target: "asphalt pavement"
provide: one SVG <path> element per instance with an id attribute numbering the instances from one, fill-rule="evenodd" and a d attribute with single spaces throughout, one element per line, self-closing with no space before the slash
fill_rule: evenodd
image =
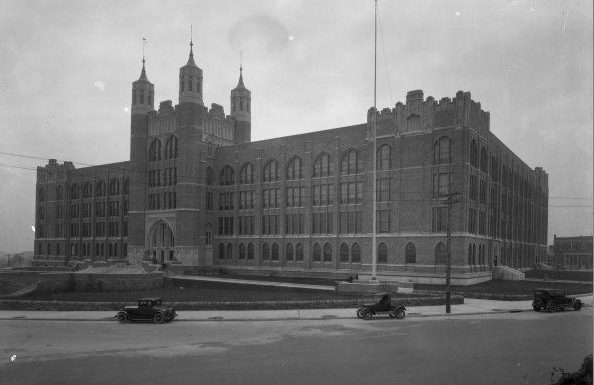
<path id="1" fill-rule="evenodd" d="M 347 319 L 356 317 L 355 308 L 351 308 L 323 309 L 264 310 L 215 310 L 193 311 L 179 311 L 176 321 L 258 321 L 281 320 L 308 320 L 331 319 Z M 407 307 L 406 317 L 438 317 L 456 315 L 489 314 L 513 312 L 532 311 L 531 301 L 502 301 L 465 298 L 463 304 L 451 305 L 451 313 L 446 313 L 445 305 L 433 306 L 415 306 Z M 69 321 L 115 321 L 115 311 L 37 311 L 3 310 L 0 314 L 0 320 L 13 320 L 17 319 L 28 320 Z M 579 297 L 585 305 L 583 311 L 593 312 L 593 296 L 589 295 Z"/>

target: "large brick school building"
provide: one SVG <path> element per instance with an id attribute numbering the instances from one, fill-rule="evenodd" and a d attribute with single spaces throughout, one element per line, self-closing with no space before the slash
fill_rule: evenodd
<path id="1" fill-rule="evenodd" d="M 458 91 L 453 98 L 425 98 L 421 90 L 407 92 L 406 102 L 378 111 L 370 109 L 363 124 L 255 142 L 251 142 L 251 94 L 244 84 L 241 69 L 237 87 L 230 91 L 230 116 L 217 103 L 208 108 L 203 104 L 203 71 L 196 65 L 191 47 L 188 61 L 179 71 L 179 104 L 164 101 L 154 110 L 154 86 L 147 78 L 144 62 L 140 78 L 132 84 L 130 161 L 83 168 L 53 160 L 37 170 L 35 265 L 62 265 L 84 260 L 127 260 L 135 264 L 144 261 L 187 266 L 217 267 L 328 276 L 338 273 L 368 276 L 372 270 L 374 118 L 377 123 L 376 146 L 376 237 L 378 278 L 423 282 L 439 282 L 444 275 L 446 256 L 446 194 L 458 193 L 458 202 L 452 206 L 452 275 L 457 282 L 478 282 L 491 279 L 492 266 L 528 267 L 546 258 L 548 189 L 548 176 L 542 168 L 530 168 L 490 131 L 490 115 L 466 92 Z"/>

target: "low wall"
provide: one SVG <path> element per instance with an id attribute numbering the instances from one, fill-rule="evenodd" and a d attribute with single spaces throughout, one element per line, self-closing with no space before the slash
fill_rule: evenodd
<path id="1" fill-rule="evenodd" d="M 380 292 L 386 292 L 395 294 L 398 293 L 413 293 L 413 283 L 401 282 L 391 281 L 393 282 L 381 282 L 373 281 L 355 282 L 357 281 L 351 283 L 347 282 L 338 282 L 336 286 L 336 293 L 339 294 L 364 295 L 371 295 Z"/>
<path id="2" fill-rule="evenodd" d="M 528 278 L 548 280 L 564 280 L 575 281 L 592 282 L 594 276 L 592 270 L 588 271 L 554 270 L 530 270 L 525 272 L 525 277 Z"/>
<path id="3" fill-rule="evenodd" d="M 343 272 L 318 271 L 312 270 L 308 271 L 298 270 L 285 270 L 261 267 L 255 268 L 245 268 L 232 266 L 210 266 L 168 265 L 166 271 L 181 275 L 238 275 L 249 276 L 272 277 L 310 278 L 319 278 L 341 280 L 356 278 L 357 274 Z"/>
<path id="4" fill-rule="evenodd" d="M 510 267 L 506 266 L 493 266 L 493 280 L 524 280 L 525 278 L 525 273 Z"/>
<path id="5" fill-rule="evenodd" d="M 378 280 L 384 282 L 389 281 L 409 283 L 440 285 L 445 285 L 445 273 L 435 274 L 422 274 L 411 272 L 403 272 L 401 273 L 395 273 L 388 275 L 385 274 L 376 276 Z M 461 274 L 451 274 L 451 284 L 457 286 L 468 286 L 490 281 L 493 277 L 492 271 L 486 270 L 482 271 L 478 271 Z M 371 280 L 371 275 L 359 274 L 359 280 Z"/>

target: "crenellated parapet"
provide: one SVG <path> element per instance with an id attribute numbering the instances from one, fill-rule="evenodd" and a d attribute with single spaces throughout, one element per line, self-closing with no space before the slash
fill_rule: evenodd
<path id="1" fill-rule="evenodd" d="M 203 134 L 203 141 L 212 143 L 221 146 L 235 144 L 234 128 L 235 120 L 232 116 L 226 116 L 223 106 L 215 103 L 212 103 L 208 113 L 203 116 L 202 128 Z"/>
<path id="2" fill-rule="evenodd" d="M 171 100 L 167 100 L 160 103 L 159 110 L 150 112 L 148 115 L 148 132 L 149 136 L 156 136 L 180 131 L 179 130 L 179 122 Z"/>
<path id="3" fill-rule="evenodd" d="M 42 167 L 40 166 L 37 167 L 37 183 L 43 183 L 52 182 L 58 180 L 65 180 L 67 177 L 69 172 L 74 171 L 75 167 L 72 162 L 66 161 L 62 164 L 58 163 L 56 159 L 50 159 L 47 165 Z"/>
<path id="4" fill-rule="evenodd" d="M 407 92 L 406 103 L 398 102 L 393 109 L 385 108 L 377 113 L 377 122 L 378 136 L 386 135 L 390 133 L 401 134 L 429 131 L 435 129 L 449 127 L 468 127 L 484 133 L 488 132 L 490 128 L 490 113 L 482 110 L 481 104 L 472 100 L 470 92 L 458 91 L 453 99 L 445 97 L 438 101 L 430 95 L 425 100 L 422 89 Z M 368 112 L 367 121 L 370 128 L 373 123 L 373 107 Z"/>

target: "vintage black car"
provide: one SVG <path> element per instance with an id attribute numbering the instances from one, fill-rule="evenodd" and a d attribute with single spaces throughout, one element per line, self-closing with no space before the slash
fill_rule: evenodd
<path id="1" fill-rule="evenodd" d="M 576 298 L 567 296 L 565 290 L 544 288 L 534 289 L 534 299 L 532 303 L 533 310 L 538 312 L 544 310 L 549 312 L 553 312 L 567 308 L 571 308 L 577 311 L 581 310 L 582 304 L 581 300 Z"/>
<path id="2" fill-rule="evenodd" d="M 144 298 L 138 300 L 138 306 L 126 306 L 116 314 L 115 318 L 121 322 L 134 321 L 152 321 L 156 323 L 160 323 L 172 321 L 177 315 L 176 311 L 172 306 L 164 305 L 160 298 Z"/>

